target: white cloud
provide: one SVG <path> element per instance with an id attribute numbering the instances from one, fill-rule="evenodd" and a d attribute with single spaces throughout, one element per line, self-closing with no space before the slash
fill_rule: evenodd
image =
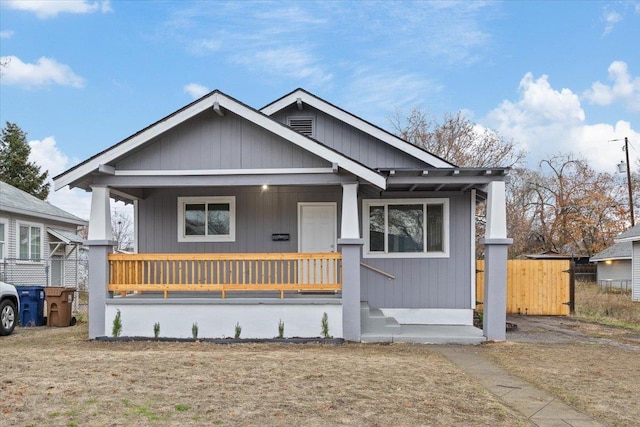
<path id="1" fill-rule="evenodd" d="M 4 30 L 0 31 L 0 39 L 6 39 L 10 38 L 14 35 L 14 31 L 10 30 Z"/>
<path id="2" fill-rule="evenodd" d="M 602 19 L 605 23 L 605 28 L 603 34 L 604 35 L 608 34 L 613 30 L 615 25 L 622 20 L 622 16 L 618 13 L 614 11 L 604 11 Z"/>
<path id="3" fill-rule="evenodd" d="M 252 54 L 238 55 L 234 58 L 236 62 L 257 69 L 269 72 L 273 74 L 298 79 L 310 80 L 312 85 L 318 85 L 330 81 L 333 77 L 331 73 L 327 73 L 314 57 L 301 47 L 285 47 L 281 48 L 274 48 L 253 52 Z"/>
<path id="4" fill-rule="evenodd" d="M 387 69 L 373 69 L 365 65 L 355 70 L 349 84 L 344 89 L 342 104 L 346 109 L 366 118 L 371 121 L 382 125 L 389 121 L 388 111 L 397 109 L 401 111 L 419 105 L 423 100 L 433 98 L 434 94 L 439 92 L 444 88 L 441 84 L 417 74 L 399 72 Z"/>
<path id="5" fill-rule="evenodd" d="M 187 50 L 191 53 L 195 55 L 205 55 L 217 51 L 221 48 L 222 44 L 220 40 L 212 39 L 199 39 L 187 42 Z"/>
<path id="6" fill-rule="evenodd" d="M 109 0 L 90 2 L 86 0 L 5 0 L 4 5 L 10 9 L 26 11 L 36 14 L 37 18 L 44 19 L 51 18 L 56 16 L 60 13 L 69 13 L 80 14 L 93 13 L 99 11 L 103 13 L 113 12 Z"/>
<path id="7" fill-rule="evenodd" d="M 547 75 L 534 80 L 531 73 L 527 73 L 520 83 L 520 94 L 517 101 L 506 100 L 488 114 L 486 121 L 488 125 L 528 151 L 528 159 L 533 165 L 547 156 L 559 153 L 574 153 L 586 158 L 595 170 L 611 172 L 615 171 L 615 165 L 619 163 L 621 154 L 609 140 L 627 137 L 632 141 L 640 141 L 640 133 L 631 129 L 630 123 L 620 120 L 614 125 L 604 123 L 588 124 L 578 96 L 569 89 L 556 90 L 549 84 Z"/>
<path id="8" fill-rule="evenodd" d="M 7 66 L 3 68 L 0 77 L 0 84 L 13 85 L 29 88 L 44 86 L 52 84 L 81 88 L 85 86 L 85 80 L 81 77 L 75 74 L 68 65 L 59 63 L 54 59 L 42 57 L 35 64 L 25 63 L 19 58 L 15 56 L 5 56 L 0 58 L 0 62 L 4 63 L 7 62 Z"/>
<path id="9" fill-rule="evenodd" d="M 609 80 L 613 82 L 611 86 L 604 84 L 599 81 L 593 83 L 590 89 L 584 92 L 583 97 L 593 104 L 606 106 L 618 101 L 624 103 L 627 107 L 633 111 L 640 111 L 640 77 L 634 77 L 629 74 L 627 64 L 622 61 L 615 61 L 608 67 Z"/>
<path id="10" fill-rule="evenodd" d="M 78 189 L 70 189 L 67 187 L 58 191 L 54 191 L 52 178 L 69 168 L 72 163 L 76 163 L 75 159 L 72 160 L 57 148 L 55 138 L 50 136 L 40 140 L 33 140 L 29 142 L 30 150 L 29 161 L 35 163 L 43 169 L 49 172 L 48 180 L 51 185 L 51 191 L 47 200 L 52 204 L 83 219 L 88 219 L 90 215 L 91 194 Z"/>
<path id="11" fill-rule="evenodd" d="M 188 93 L 193 99 L 197 99 L 205 95 L 211 91 L 206 87 L 197 83 L 188 83 L 190 84 L 185 85 L 183 89 L 185 93 Z"/>

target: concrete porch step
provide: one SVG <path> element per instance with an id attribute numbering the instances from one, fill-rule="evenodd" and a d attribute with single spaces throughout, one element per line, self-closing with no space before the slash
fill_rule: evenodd
<path id="1" fill-rule="evenodd" d="M 482 331 L 472 326 L 460 325 L 401 325 L 401 331 L 397 334 L 382 334 L 363 332 L 361 335 L 361 342 L 374 343 L 392 343 L 390 342 L 405 343 L 440 344 L 479 344 L 485 341 Z"/>
<path id="2" fill-rule="evenodd" d="M 389 343 L 393 342 L 406 343 L 445 344 L 478 344 L 486 340 L 481 330 L 469 325 L 401 325 L 392 317 L 386 317 L 380 309 L 370 307 L 364 301 L 361 305 L 361 342 L 372 343 Z"/>
<path id="3" fill-rule="evenodd" d="M 400 332 L 400 326 L 394 318 L 384 316 L 381 310 L 374 308 L 370 308 L 367 303 L 362 303 L 361 308 L 361 329 L 363 333 L 367 333 L 384 336 Z"/>

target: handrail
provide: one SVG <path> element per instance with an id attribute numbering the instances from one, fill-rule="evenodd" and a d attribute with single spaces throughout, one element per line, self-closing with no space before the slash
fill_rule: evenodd
<path id="1" fill-rule="evenodd" d="M 363 262 L 360 262 L 360 265 L 370 270 L 382 275 L 386 277 L 390 280 L 395 280 L 395 275 L 386 272 Z"/>

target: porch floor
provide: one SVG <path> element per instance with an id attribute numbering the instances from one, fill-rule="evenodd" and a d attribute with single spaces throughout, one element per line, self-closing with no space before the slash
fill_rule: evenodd
<path id="1" fill-rule="evenodd" d="M 317 301 L 341 303 L 342 297 L 341 292 L 308 292 L 286 291 L 282 300 L 279 292 L 267 291 L 257 291 L 253 292 L 241 291 L 226 291 L 226 298 L 222 298 L 221 292 L 169 292 L 166 299 L 163 292 L 158 292 L 146 291 L 142 293 L 129 293 L 123 296 L 118 293 L 114 293 L 110 300 L 121 302 L 129 301 L 134 302 L 139 302 L 148 301 L 154 303 L 176 303 L 178 299 L 182 303 L 187 302 L 204 302 L 220 304 L 228 303 L 233 304 L 241 303 L 245 304 L 274 303 L 293 304 L 308 303 L 312 301 Z"/>

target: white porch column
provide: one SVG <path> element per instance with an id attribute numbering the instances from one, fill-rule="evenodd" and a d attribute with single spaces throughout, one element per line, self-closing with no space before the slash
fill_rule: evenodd
<path id="1" fill-rule="evenodd" d="M 89 225 L 88 240 L 113 240 L 113 236 L 111 222 L 110 191 L 108 187 L 102 186 L 92 186 L 92 192 L 91 209 Z"/>
<path id="2" fill-rule="evenodd" d="M 113 239 L 110 212 L 110 193 L 108 188 L 103 186 L 93 186 L 92 191 L 92 197 L 88 239 L 85 243 L 89 248 L 89 272 L 88 283 L 89 293 L 88 310 L 89 338 L 92 339 L 106 334 L 105 325 L 106 300 L 108 296 L 107 286 L 109 279 L 109 267 L 107 257 L 117 243 Z"/>
<path id="3" fill-rule="evenodd" d="M 358 183 L 351 183 L 349 184 L 342 184 L 343 192 L 342 205 L 341 238 L 344 239 L 360 239 L 360 231 L 358 215 L 357 197 Z"/>
<path id="4" fill-rule="evenodd" d="M 358 214 L 357 191 L 358 183 L 342 184 L 343 190 L 341 225 L 341 232 L 338 244 L 342 253 L 342 271 L 343 275 L 342 292 L 343 327 L 343 336 L 346 340 L 359 342 L 361 334 L 360 309 L 360 267 L 361 249 L 364 242 L 360 237 Z"/>
<path id="5" fill-rule="evenodd" d="M 507 248 L 514 240 L 507 238 L 506 215 L 505 182 L 497 181 L 489 184 L 488 188 L 486 233 L 483 242 L 485 246 L 485 282 L 483 328 L 484 335 L 490 340 L 506 340 L 506 308 Z"/>

